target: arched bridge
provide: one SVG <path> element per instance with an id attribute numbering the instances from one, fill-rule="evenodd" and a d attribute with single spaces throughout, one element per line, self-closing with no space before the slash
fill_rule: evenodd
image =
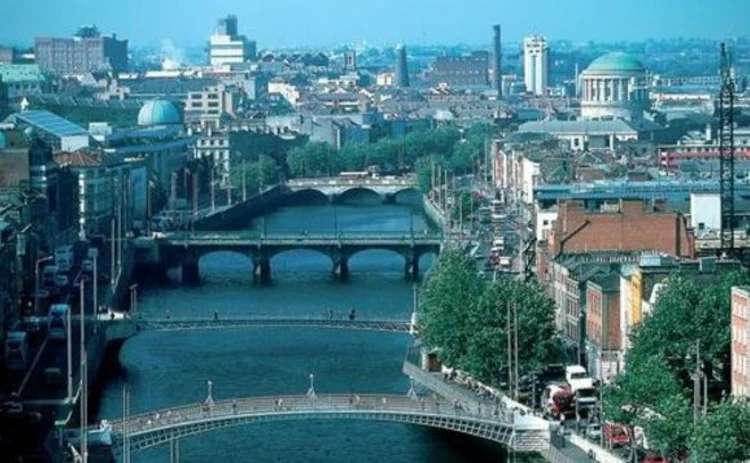
<path id="1" fill-rule="evenodd" d="M 199 318 L 173 317 L 154 318 L 137 315 L 133 317 L 125 316 L 120 314 L 109 319 L 103 315 L 101 319 L 107 330 L 107 337 L 109 341 L 124 341 L 139 333 L 149 331 L 170 332 L 272 327 L 314 328 L 403 333 L 418 334 L 416 317 L 413 313 L 411 320 L 389 319 L 353 319 L 326 317 L 275 317 L 261 316 L 239 317 L 228 317 L 222 316 L 215 319 L 208 317 Z"/>
<path id="2" fill-rule="evenodd" d="M 308 191 L 317 193 L 325 196 L 329 202 L 336 202 L 349 193 L 358 190 L 365 190 L 370 191 L 378 195 L 384 203 L 394 202 L 397 195 L 403 191 L 417 191 L 417 182 L 415 177 L 344 178 L 340 177 L 331 177 L 327 178 L 295 179 L 286 181 L 286 187 L 290 193 L 294 194 Z"/>
<path id="3" fill-rule="evenodd" d="M 153 240 L 153 244 L 156 248 L 160 260 L 168 265 L 181 265 L 183 280 L 196 282 L 199 278 L 199 260 L 202 255 L 218 251 L 233 251 L 249 256 L 253 263 L 253 275 L 265 284 L 271 280 L 270 263 L 272 257 L 283 252 L 301 249 L 312 250 L 328 255 L 332 259 L 334 276 L 343 281 L 348 277 L 349 269 L 348 260 L 359 252 L 369 250 L 387 250 L 398 253 L 405 259 L 405 275 L 411 280 L 419 277 L 419 261 L 422 256 L 429 253 L 437 254 L 441 251 L 443 240 L 442 235 L 426 232 L 369 232 L 327 233 L 269 234 L 251 232 L 178 232 L 163 234 Z"/>
<path id="4" fill-rule="evenodd" d="M 175 441 L 181 438 L 234 426 L 273 421 L 333 419 L 344 420 L 365 420 L 404 423 L 454 431 L 500 443 L 513 448 L 517 451 L 537 451 L 548 446 L 549 432 L 545 426 L 530 427 L 517 422 L 524 420 L 518 413 L 499 408 L 474 409 L 431 398 L 419 398 L 411 390 L 409 395 L 316 395 L 312 387 L 307 395 L 272 397 L 252 397 L 214 402 L 210 394 L 204 402 L 136 415 L 112 423 L 113 445 L 137 451 Z"/>

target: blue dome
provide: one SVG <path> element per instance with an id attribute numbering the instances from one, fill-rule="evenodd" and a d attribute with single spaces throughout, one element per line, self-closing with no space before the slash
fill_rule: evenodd
<path id="1" fill-rule="evenodd" d="M 139 126 L 170 125 L 177 124 L 181 124 L 181 117 L 180 112 L 174 104 L 166 100 L 153 100 L 145 103 L 141 108 L 139 112 L 137 121 Z"/>
<path id="2" fill-rule="evenodd" d="M 603 55 L 596 59 L 588 66 L 587 71 L 623 71 L 628 72 L 645 71 L 644 65 L 636 58 L 626 53 L 618 52 L 614 52 Z"/>

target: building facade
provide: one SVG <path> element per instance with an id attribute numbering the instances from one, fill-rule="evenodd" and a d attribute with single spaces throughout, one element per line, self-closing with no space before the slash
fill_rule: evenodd
<path id="1" fill-rule="evenodd" d="M 488 79 L 489 75 L 489 54 L 485 51 L 476 51 L 467 56 L 443 56 L 437 57 L 433 66 L 431 79 L 434 85 L 439 85 L 444 84 L 454 88 L 471 87 L 487 87 L 489 83 Z"/>
<path id="2" fill-rule="evenodd" d="M 44 70 L 64 74 L 82 73 L 101 70 L 111 70 L 115 72 L 125 72 L 128 67 L 128 40 L 119 40 L 114 34 L 110 37 L 102 37 L 96 28 L 89 26 L 80 29 L 78 33 L 72 38 L 36 37 L 34 47 L 36 63 Z"/>
<path id="3" fill-rule="evenodd" d="M 585 119 L 611 119 L 642 120 L 644 111 L 649 107 L 649 96 L 645 68 L 639 60 L 625 53 L 610 53 L 595 59 L 581 75 L 580 89 L 581 95 L 581 116 Z"/>
<path id="4" fill-rule="evenodd" d="M 750 287 L 733 287 L 731 295 L 731 394 L 736 397 L 750 397 Z"/>
<path id="5" fill-rule="evenodd" d="M 524 82 L 526 86 L 526 91 L 535 95 L 545 95 L 548 84 L 548 62 L 549 58 L 546 38 L 539 36 L 524 37 Z"/>
<path id="6" fill-rule="evenodd" d="M 237 16 L 231 15 L 218 20 L 216 29 L 209 39 L 209 53 L 210 65 L 215 67 L 220 66 L 244 63 L 255 59 L 257 52 L 257 47 L 256 42 L 247 40 L 246 36 L 238 34 Z"/>

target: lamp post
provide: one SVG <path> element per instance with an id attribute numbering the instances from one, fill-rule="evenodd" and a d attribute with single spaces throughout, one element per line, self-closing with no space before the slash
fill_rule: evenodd
<path id="1" fill-rule="evenodd" d="M 35 283 L 34 306 L 34 315 L 39 315 L 38 310 L 38 302 L 40 289 L 39 280 L 40 278 L 39 273 L 39 267 L 41 263 L 51 261 L 53 258 L 53 256 L 47 256 L 40 258 L 36 261 L 35 268 Z"/>
<path id="2" fill-rule="evenodd" d="M 130 287 L 130 310 L 131 316 L 136 313 L 137 309 L 137 292 L 138 284 L 132 284 Z"/>
<path id="3" fill-rule="evenodd" d="M 311 373 L 309 375 L 310 387 L 307 392 L 306 394 L 310 399 L 314 399 L 316 398 L 316 394 L 314 388 L 314 375 L 315 374 Z"/>

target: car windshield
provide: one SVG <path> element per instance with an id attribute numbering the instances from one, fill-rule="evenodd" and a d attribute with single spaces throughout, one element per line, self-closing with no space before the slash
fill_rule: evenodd
<path id="1" fill-rule="evenodd" d="M 586 373 L 582 372 L 575 372 L 570 375 L 571 379 L 581 379 L 586 378 Z"/>

